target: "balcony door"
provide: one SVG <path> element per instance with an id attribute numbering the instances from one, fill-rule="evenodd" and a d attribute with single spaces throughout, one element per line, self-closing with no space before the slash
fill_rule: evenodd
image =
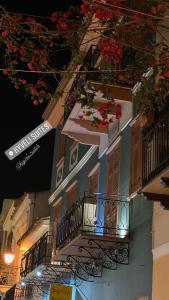
<path id="1" fill-rule="evenodd" d="M 116 234 L 117 222 L 118 207 L 119 193 L 120 173 L 120 141 L 118 141 L 112 149 L 112 150 L 108 152 L 107 157 L 107 173 L 106 188 L 105 209 L 105 233 L 112 234 L 112 235 Z"/>
<path id="2" fill-rule="evenodd" d="M 84 221 L 85 229 L 88 231 L 94 231 L 96 223 L 97 218 L 96 214 L 97 200 L 97 195 L 99 188 L 99 164 L 97 164 L 94 168 L 88 175 L 88 196 L 86 200 L 85 199 L 84 210 Z"/>
<path id="3" fill-rule="evenodd" d="M 71 184 L 66 191 L 67 205 L 67 210 L 70 210 L 75 202 L 77 201 L 77 180 L 75 181 Z"/>

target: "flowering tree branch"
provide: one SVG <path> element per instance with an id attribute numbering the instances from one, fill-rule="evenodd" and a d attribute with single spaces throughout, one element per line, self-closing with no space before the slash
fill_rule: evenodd
<path id="1" fill-rule="evenodd" d="M 55 63 L 58 53 L 66 49 L 70 49 L 74 53 L 78 53 L 80 45 L 84 45 L 86 41 L 79 42 L 78 36 L 88 31 L 98 33 L 97 38 L 100 39 L 98 46 L 102 60 L 109 63 L 110 67 L 110 73 L 115 73 L 118 80 L 132 86 L 140 79 L 148 67 L 154 67 L 156 73 L 160 73 L 160 77 L 169 78 L 169 47 L 168 43 L 164 38 L 162 43 L 157 44 L 154 38 L 158 31 L 159 26 L 167 29 L 167 26 L 160 23 L 161 20 L 167 20 L 165 13 L 169 8 L 169 4 L 167 0 L 161 0 L 136 1 L 132 7 L 127 0 L 85 0 L 80 8 L 80 14 L 85 16 L 94 15 L 96 20 L 88 27 L 83 23 L 81 23 L 81 17 L 75 8 L 70 8 L 66 13 L 54 12 L 50 19 L 37 16 L 27 16 L 27 15 L 8 12 L 2 7 L 0 7 L 0 33 L 1 61 L 3 74 L 10 79 L 16 89 L 21 88 L 25 90 L 26 94 L 30 94 L 34 104 L 37 105 L 45 100 L 50 100 L 52 91 L 49 84 L 49 76 L 53 76 L 65 74 L 76 73 L 75 71 L 59 70 L 55 67 Z M 92 72 L 105 73 L 102 69 L 96 69 Z M 80 72 L 89 73 L 93 70 L 85 70 Z M 120 69 L 116 71 L 116 65 L 121 65 Z M 130 62 L 126 61 L 126 57 L 130 57 Z M 90 42 L 94 42 L 96 38 L 92 38 Z M 26 74 L 33 74 L 31 77 Z M 109 70 L 105 70 L 107 74 Z"/>

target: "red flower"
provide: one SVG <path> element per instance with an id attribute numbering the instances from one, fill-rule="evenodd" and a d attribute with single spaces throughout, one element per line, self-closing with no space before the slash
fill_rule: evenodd
<path id="1" fill-rule="evenodd" d="M 113 12 L 112 11 L 102 10 L 97 10 L 95 13 L 95 17 L 99 19 L 100 20 L 108 20 L 112 18 L 113 16 Z"/>
<path id="2" fill-rule="evenodd" d="M 24 47 L 21 47 L 19 52 L 20 52 L 22 62 L 23 61 L 25 60 L 25 56 L 26 52 Z"/>
<path id="3" fill-rule="evenodd" d="M 160 62 L 162 64 L 164 64 L 169 65 L 169 59 L 166 55 L 166 57 L 161 57 Z"/>
<path id="4" fill-rule="evenodd" d="M 155 6 L 151 6 L 150 8 L 150 12 L 154 15 L 158 14 L 157 13 L 157 8 Z"/>
<path id="5" fill-rule="evenodd" d="M 99 122 L 99 128 L 106 128 L 108 124 L 108 121 L 104 120 L 103 120 Z"/>
<path id="6" fill-rule="evenodd" d="M 101 52 L 101 56 L 106 60 L 113 60 L 114 63 L 119 63 L 121 60 L 123 56 L 123 41 L 119 41 L 106 39 L 107 40 L 104 40 L 100 43 L 99 48 Z"/>
<path id="7" fill-rule="evenodd" d="M 8 69 L 3 69 L 3 73 L 4 75 L 8 75 Z"/>
<path id="8" fill-rule="evenodd" d="M 8 33 L 6 32 L 8 31 L 3 31 L 1 34 L 3 38 L 6 38 Z"/>
<path id="9" fill-rule="evenodd" d="M 168 70 L 161 72 L 160 75 L 164 77 L 169 78 L 169 68 Z"/>
<path id="10" fill-rule="evenodd" d="M 43 90 L 41 90 L 39 94 L 42 96 L 45 95 L 46 92 Z"/>
<path id="11" fill-rule="evenodd" d="M 121 109 L 121 105 L 119 104 L 118 103 L 115 107 L 115 111 L 116 119 L 118 119 L 122 116 Z"/>
<path id="12" fill-rule="evenodd" d="M 32 95 L 36 95 L 37 92 L 36 89 L 35 90 L 32 86 L 30 89 L 31 96 Z"/>
<path id="13" fill-rule="evenodd" d="M 38 99 L 34 99 L 33 102 L 34 105 L 36 106 L 40 103 Z"/>
<path id="14" fill-rule="evenodd" d="M 70 15 L 70 12 L 68 11 L 63 14 L 63 18 L 67 19 Z"/>
<path id="15" fill-rule="evenodd" d="M 13 42 L 8 40 L 6 43 L 7 48 L 11 48 L 13 46 Z"/>
<path id="16" fill-rule="evenodd" d="M 20 82 L 24 85 L 28 82 L 24 79 L 21 79 Z"/>
<path id="17" fill-rule="evenodd" d="M 13 49 L 14 54 L 15 53 L 18 52 L 19 49 L 16 45 Z"/>
<path id="18" fill-rule="evenodd" d="M 58 19 L 59 15 L 58 12 L 54 12 L 54 14 L 53 12 L 50 19 L 52 23 L 55 23 Z"/>
<path id="19" fill-rule="evenodd" d="M 83 3 L 80 7 L 80 13 L 85 15 L 86 14 L 90 12 L 90 8 L 89 5 L 84 3 L 84 5 Z"/>
<path id="20" fill-rule="evenodd" d="M 27 65 L 30 71 L 35 71 L 35 67 L 34 67 L 32 62 L 29 62 Z"/>
<path id="21" fill-rule="evenodd" d="M 59 31 L 63 30 L 67 30 L 68 29 L 68 25 L 64 22 L 61 22 L 57 24 L 56 29 Z"/>

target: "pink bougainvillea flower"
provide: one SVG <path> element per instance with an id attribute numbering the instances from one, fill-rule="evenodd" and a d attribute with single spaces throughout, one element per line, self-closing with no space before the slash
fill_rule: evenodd
<path id="1" fill-rule="evenodd" d="M 42 96 L 46 94 L 47 93 L 43 90 L 42 90 L 38 93 Z"/>
<path id="2" fill-rule="evenodd" d="M 159 74 L 164 77 L 169 78 L 169 69 L 165 71 L 163 71 Z"/>
<path id="3" fill-rule="evenodd" d="M 95 17 L 99 19 L 100 20 L 108 20 L 112 18 L 113 16 L 113 12 L 112 11 L 104 10 L 99 9 L 99 11 L 98 9 L 95 13 Z"/>
<path id="4" fill-rule="evenodd" d="M 58 12 L 53 12 L 50 19 L 52 23 L 55 23 L 58 19 L 59 15 Z"/>
<path id="5" fill-rule="evenodd" d="M 150 12 L 154 15 L 158 14 L 157 13 L 157 8 L 155 6 L 151 6 L 150 8 Z"/>
<path id="6" fill-rule="evenodd" d="M 7 48 L 12 48 L 13 44 L 13 42 L 9 40 L 5 42 L 7 43 L 6 44 Z"/>
<path id="7" fill-rule="evenodd" d="M 23 84 L 24 85 L 28 82 L 24 79 L 19 79 L 19 82 Z"/>
<path id="8" fill-rule="evenodd" d="M 106 120 L 101 120 L 99 123 L 99 128 L 106 128 L 108 125 L 108 121 Z"/>
<path id="9" fill-rule="evenodd" d="M 56 27 L 57 30 L 59 31 L 63 30 L 67 30 L 68 29 L 68 25 L 64 22 L 59 22 Z"/>
<path id="10" fill-rule="evenodd" d="M 90 8 L 88 4 L 86 3 L 85 3 L 81 5 L 80 8 L 80 13 L 85 15 L 86 14 L 90 12 Z"/>
<path id="11" fill-rule="evenodd" d="M 40 103 L 38 99 L 34 99 L 32 103 L 36 106 L 40 104 L 38 103 Z"/>
<path id="12" fill-rule="evenodd" d="M 99 45 L 99 48 L 101 52 L 101 56 L 106 60 L 111 60 L 115 63 L 119 63 L 121 60 L 123 56 L 123 43 L 124 42 L 120 41 L 113 40 L 107 39 L 104 40 L 103 39 Z"/>
<path id="13" fill-rule="evenodd" d="M 14 54 L 15 53 L 19 51 L 19 49 L 16 45 L 13 49 Z"/>
<path id="14" fill-rule="evenodd" d="M 8 75 L 9 71 L 8 73 L 8 69 L 3 69 L 3 73 L 4 75 Z"/>
<path id="15" fill-rule="evenodd" d="M 121 105 L 119 104 L 118 103 L 115 107 L 115 111 L 116 119 L 120 119 L 122 115 L 121 110 Z"/>
<path id="16" fill-rule="evenodd" d="M 5 38 L 6 38 L 8 34 L 7 31 L 3 31 L 1 34 L 2 37 Z"/>

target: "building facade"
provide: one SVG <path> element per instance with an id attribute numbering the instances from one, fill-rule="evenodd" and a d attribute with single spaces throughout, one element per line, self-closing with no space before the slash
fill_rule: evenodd
<path id="1" fill-rule="evenodd" d="M 32 193 L 23 195 L 23 197 L 14 200 L 12 199 L 5 199 L 4 202 L 0 220 L 1 228 L 1 242 L 0 246 L 1 250 L 1 257 L 0 261 L 1 271 L 0 273 L 1 277 L 1 295 L 2 299 L 19 299 L 22 297 L 24 300 L 24 295 L 30 294 L 30 291 L 25 288 L 20 283 L 17 287 L 17 284 L 20 280 L 20 276 L 22 272 L 22 262 L 25 251 L 26 252 L 47 232 L 49 231 L 50 222 L 48 204 L 48 198 L 49 192 L 44 192 L 40 193 Z M 5 253 L 9 253 L 13 255 L 14 259 L 11 264 L 7 265 L 4 260 Z"/>
<path id="2" fill-rule="evenodd" d="M 126 84 L 120 80 L 115 82 L 104 72 L 104 82 L 102 76 L 102 69 L 110 71 L 110 67 L 103 63 L 97 45 L 99 38 L 96 33 L 89 30 L 82 38 L 83 43 L 79 50 L 84 54 L 82 63 L 78 64 L 73 61 L 67 69 L 74 67 L 76 76 L 71 74 L 62 79 L 58 87 L 59 98 L 49 104 L 43 116 L 56 129 L 51 186 L 50 194 L 39 194 L 35 196 L 27 195 L 15 211 L 12 210 L 12 230 L 17 246 L 26 250 L 22 255 L 17 254 L 20 271 L 18 280 L 6 295 L 6 299 L 52 299 L 52 287 L 72 286 L 72 300 L 111 300 L 168 300 L 168 285 L 163 276 L 167 278 L 169 257 L 168 248 L 168 235 L 166 231 L 168 224 L 168 109 L 154 114 L 152 118 L 145 120 L 136 112 L 137 94 L 134 98 L 132 86 Z M 94 91 L 94 105 L 92 114 L 80 103 L 76 101 L 66 106 L 68 97 L 73 98 L 76 94 L 77 88 L 87 82 L 91 88 L 88 92 Z M 107 108 L 110 101 L 110 97 L 114 98 L 113 106 L 109 113 L 110 123 L 93 126 L 93 119 L 98 117 L 98 113 L 103 103 Z M 125 59 L 131 59 L 131 55 L 126 54 Z"/>

